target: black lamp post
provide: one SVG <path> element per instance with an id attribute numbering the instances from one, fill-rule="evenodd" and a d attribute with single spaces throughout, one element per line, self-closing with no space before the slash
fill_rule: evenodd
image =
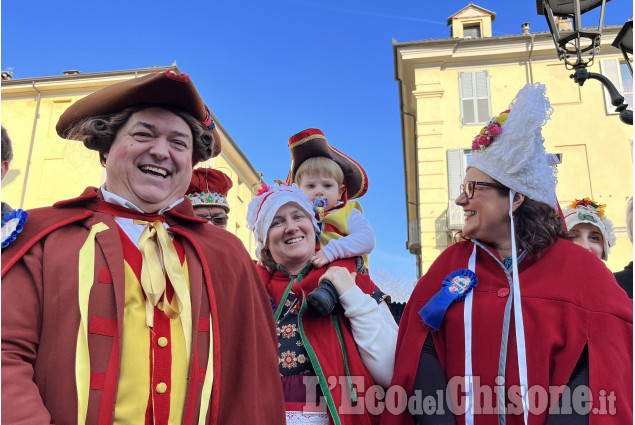
<path id="1" fill-rule="evenodd" d="M 633 124 L 633 111 L 627 109 L 628 105 L 624 103 L 624 98 L 615 87 L 610 80 L 601 74 L 590 72 L 586 68 L 593 64 L 595 54 L 600 51 L 600 41 L 603 28 L 605 11 L 607 0 L 536 0 L 537 13 L 545 16 L 556 47 L 558 58 L 564 61 L 566 69 L 573 70 L 572 79 L 581 86 L 589 79 L 599 80 L 605 87 L 609 93 L 612 105 L 615 106 L 621 121 L 629 125 Z M 632 53 L 632 17 L 624 26 L 613 45 L 621 49 L 632 74 L 631 65 L 626 52 Z M 597 28 L 583 28 L 581 20 L 582 14 L 601 6 L 599 21 Z M 561 33 L 557 25 L 558 20 L 572 19 L 573 30 Z"/>
<path id="2" fill-rule="evenodd" d="M 633 72 L 632 65 L 628 57 L 628 53 L 633 54 L 633 21 L 632 16 L 626 22 L 623 26 L 612 44 L 613 47 L 619 48 L 622 52 L 626 62 L 632 76 Z"/>

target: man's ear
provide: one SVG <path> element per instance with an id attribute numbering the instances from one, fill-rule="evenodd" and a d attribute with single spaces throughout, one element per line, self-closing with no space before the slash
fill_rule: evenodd
<path id="1" fill-rule="evenodd" d="M 524 202 L 525 198 L 525 195 L 518 193 L 516 193 L 514 197 L 512 207 L 512 211 L 515 212 L 520 205 Z"/>
<path id="2" fill-rule="evenodd" d="M 0 179 L 4 179 L 5 176 L 9 169 L 9 161 L 2 161 L 1 166 L 1 175 Z"/>

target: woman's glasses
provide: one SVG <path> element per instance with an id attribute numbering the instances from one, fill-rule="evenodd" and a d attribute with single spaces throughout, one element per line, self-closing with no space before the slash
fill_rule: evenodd
<path id="1" fill-rule="evenodd" d="M 464 184 L 461 184 L 460 189 L 460 193 L 465 193 L 468 199 L 472 199 L 474 195 L 476 185 L 496 188 L 503 189 L 507 189 L 507 187 L 501 184 L 495 183 L 484 182 L 474 181 L 469 181 Z"/>

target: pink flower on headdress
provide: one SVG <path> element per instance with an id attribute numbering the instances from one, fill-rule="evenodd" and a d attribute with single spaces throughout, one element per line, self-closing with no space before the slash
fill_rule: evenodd
<path id="1" fill-rule="evenodd" d="M 501 126 L 507 119 L 510 110 L 506 110 L 497 117 L 494 117 L 479 133 L 474 140 L 472 144 L 472 151 L 483 151 L 485 148 L 487 146 L 494 142 L 496 138 L 502 134 L 503 130 Z"/>
<path id="2" fill-rule="evenodd" d="M 258 191 L 256 195 L 257 196 L 259 196 L 267 192 L 271 189 L 266 183 L 263 183 L 261 187 Z"/>
<path id="3" fill-rule="evenodd" d="M 502 128 L 496 123 L 491 125 L 488 128 L 488 132 L 489 136 L 497 136 L 501 134 L 502 132 Z"/>

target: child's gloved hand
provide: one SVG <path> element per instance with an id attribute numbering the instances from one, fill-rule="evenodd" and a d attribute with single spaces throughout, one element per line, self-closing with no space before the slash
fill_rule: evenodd
<path id="1" fill-rule="evenodd" d="M 324 266 L 329 263 L 329 261 L 325 254 L 324 255 L 323 250 L 319 250 L 310 260 L 313 264 L 315 268 L 320 268 Z"/>

